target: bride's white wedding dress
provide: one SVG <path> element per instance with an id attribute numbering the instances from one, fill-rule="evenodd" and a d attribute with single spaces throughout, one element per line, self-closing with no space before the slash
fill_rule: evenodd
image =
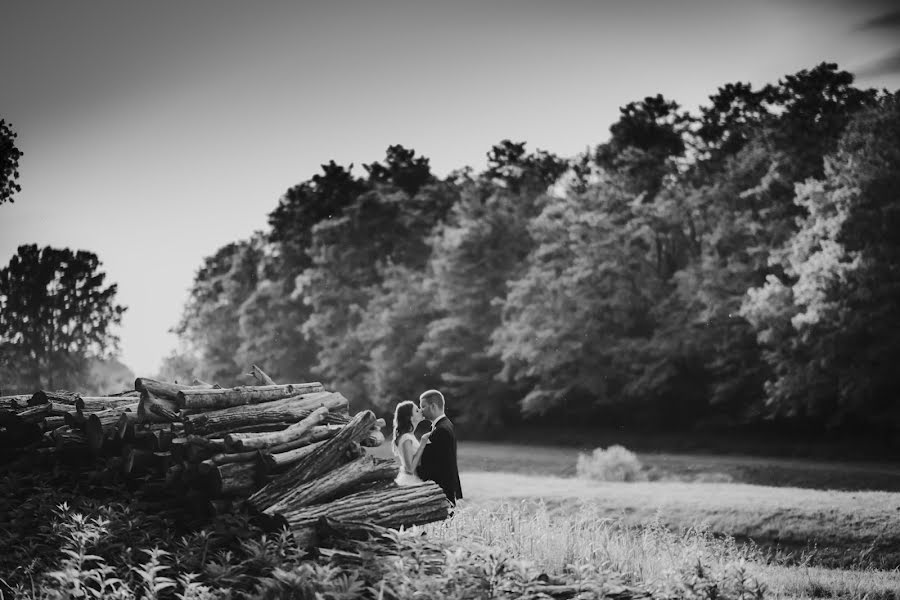
<path id="1" fill-rule="evenodd" d="M 414 456 L 419 449 L 420 443 L 412 432 L 403 434 L 398 440 L 397 445 L 393 448 L 393 452 L 400 462 L 400 471 L 394 482 L 401 486 L 406 486 L 418 484 L 423 482 L 407 464 L 404 454 L 400 449 L 407 439 L 411 440 L 412 455 Z"/>

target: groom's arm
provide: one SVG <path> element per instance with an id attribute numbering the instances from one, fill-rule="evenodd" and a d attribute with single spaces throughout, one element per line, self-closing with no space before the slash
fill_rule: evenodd
<path id="1" fill-rule="evenodd" d="M 428 480 L 435 480 L 439 478 L 444 468 L 443 464 L 445 455 L 449 449 L 449 437 L 446 431 L 441 428 L 437 428 L 433 430 L 429 439 L 429 443 L 424 446 L 423 454 L 416 472 L 420 478 Z"/>
<path id="2" fill-rule="evenodd" d="M 432 444 L 429 443 L 424 445 L 421 458 L 418 466 L 416 469 L 416 473 L 421 479 L 426 480 L 431 479 L 431 475 L 434 471 L 433 463 L 434 459 L 434 454 L 432 450 Z"/>

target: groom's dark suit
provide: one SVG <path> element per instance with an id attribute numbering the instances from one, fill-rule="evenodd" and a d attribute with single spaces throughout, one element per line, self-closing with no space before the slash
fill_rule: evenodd
<path id="1" fill-rule="evenodd" d="M 457 464 L 457 442 L 453 425 L 446 416 L 438 419 L 430 438 L 430 442 L 424 449 L 417 472 L 421 479 L 434 481 L 441 487 L 451 502 L 455 505 L 456 500 L 463 498 Z"/>

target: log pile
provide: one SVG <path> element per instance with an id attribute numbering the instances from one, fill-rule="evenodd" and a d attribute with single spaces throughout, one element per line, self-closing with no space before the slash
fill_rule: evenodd
<path id="1" fill-rule="evenodd" d="M 363 522 L 388 528 L 421 524 L 447 518 L 449 504 L 440 488 L 432 483 L 400 488 L 393 483 L 398 469 L 395 461 L 366 455 L 366 449 L 383 445 L 385 422 L 367 410 L 350 417 L 348 400 L 338 392 L 326 391 L 319 382 L 277 385 L 255 365 L 252 372 L 260 385 L 224 388 L 198 381 L 185 385 L 144 378 L 135 379 L 135 389 L 115 396 L 85 397 L 67 391 L 38 391 L 32 395 L 0 397 L 0 446 L 13 451 L 38 451 L 65 459 L 111 457 L 126 476 L 153 482 L 185 497 L 203 497 L 216 511 L 241 506 L 292 530 L 298 543 L 309 546 L 316 544 L 316 523 L 323 517 L 350 523 Z"/>

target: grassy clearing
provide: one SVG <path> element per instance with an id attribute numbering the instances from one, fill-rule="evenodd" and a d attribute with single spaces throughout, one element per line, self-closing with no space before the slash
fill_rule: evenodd
<path id="1" fill-rule="evenodd" d="M 590 505 L 569 506 L 567 512 L 542 501 L 521 500 L 495 503 L 472 502 L 462 506 L 450 521 L 422 528 L 430 535 L 439 539 L 480 544 L 517 559 L 529 561 L 550 573 L 563 573 L 590 565 L 622 574 L 626 583 L 643 586 L 662 597 L 692 597 L 708 582 L 714 581 L 719 589 L 706 591 L 699 596 L 731 595 L 738 589 L 744 598 L 752 598 L 760 594 L 768 598 L 845 598 L 855 600 L 895 600 L 900 597 L 900 571 L 826 569 L 817 567 L 789 567 L 772 563 L 762 550 L 751 545 L 737 544 L 733 538 L 717 536 L 703 526 L 676 532 L 663 526 L 657 519 L 640 526 L 623 526 L 614 519 L 599 519 Z"/>
<path id="2" fill-rule="evenodd" d="M 876 566 L 890 569 L 900 564 L 900 494 L 885 492 L 846 492 L 758 486 L 742 484 L 665 482 L 600 483 L 578 479 L 505 473 L 465 472 L 461 477 L 467 503 L 494 505 L 512 499 L 544 499 L 552 513 L 566 515 L 587 505 L 597 520 L 612 519 L 625 526 L 638 526 L 657 522 L 679 531 L 701 526 L 713 534 L 734 536 L 740 540 L 752 540 L 792 564 L 806 559 L 814 564 L 835 567 Z"/>
<path id="3" fill-rule="evenodd" d="M 820 461 L 804 459 L 702 454 L 680 454 L 637 452 L 650 480 L 707 481 L 729 481 L 770 486 L 822 489 L 900 491 L 900 468 L 896 464 L 884 463 L 840 461 Z M 478 471 L 499 471 L 535 475 L 574 476 L 579 452 L 588 451 L 580 448 L 465 441 L 460 443 L 458 460 L 461 470 Z"/>

